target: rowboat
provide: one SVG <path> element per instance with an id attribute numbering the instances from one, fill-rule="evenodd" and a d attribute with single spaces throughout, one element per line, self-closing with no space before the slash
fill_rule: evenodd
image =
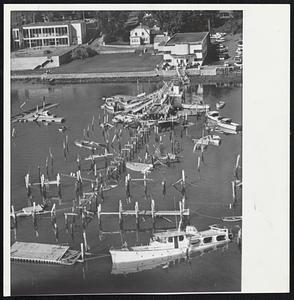
<path id="1" fill-rule="evenodd" d="M 102 148 L 100 147 L 106 148 L 106 145 L 104 144 L 92 141 L 84 140 L 76 140 L 75 139 L 74 144 L 79 147 L 88 149 L 93 150 L 97 150 Z"/>
<path id="2" fill-rule="evenodd" d="M 110 249 L 111 256 L 113 265 L 125 263 L 142 262 L 154 259 L 165 258 L 170 258 L 184 256 L 194 251 L 202 251 L 213 246 L 221 245 L 229 242 L 230 241 L 228 229 L 225 227 L 217 225 L 211 225 L 208 230 L 199 232 L 194 226 L 186 226 L 185 230 L 176 229 L 155 233 L 150 239 L 149 245 L 143 246 L 124 247 L 120 249 Z"/>
<path id="3" fill-rule="evenodd" d="M 208 111 L 206 115 L 208 121 L 216 125 L 222 129 L 222 128 L 227 129 L 233 131 L 240 131 L 242 130 L 242 126 L 240 124 L 234 123 L 233 123 L 231 118 L 227 118 L 220 116 L 218 111 Z"/>
<path id="4" fill-rule="evenodd" d="M 135 162 L 126 162 L 126 168 L 131 170 L 134 171 L 144 173 L 148 172 L 153 169 L 153 165 L 152 164 L 148 164 Z"/>
<path id="5" fill-rule="evenodd" d="M 224 217 L 220 218 L 223 220 L 221 221 L 228 222 L 235 222 L 242 221 L 242 216 L 227 216 L 229 217 Z"/>

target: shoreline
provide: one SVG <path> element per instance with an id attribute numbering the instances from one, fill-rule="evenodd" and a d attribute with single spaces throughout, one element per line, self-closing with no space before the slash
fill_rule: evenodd
<path id="1" fill-rule="evenodd" d="M 59 74 L 55 73 L 47 74 L 25 74 L 21 75 L 13 74 L 11 76 L 11 81 L 24 81 L 36 83 L 42 82 L 48 84 L 69 83 L 67 84 L 78 83 L 93 83 L 116 82 L 136 82 L 137 80 L 155 82 L 172 79 L 177 76 L 176 71 L 172 70 L 173 71 L 155 71 L 133 72 L 98 73 L 91 73 Z M 242 73 L 231 72 L 226 74 L 200 74 L 199 70 L 196 74 L 188 70 L 187 73 L 193 82 L 198 83 L 242 83 Z"/>

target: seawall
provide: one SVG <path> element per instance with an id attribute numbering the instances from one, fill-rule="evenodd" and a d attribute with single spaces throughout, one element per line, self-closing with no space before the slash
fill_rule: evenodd
<path id="1" fill-rule="evenodd" d="M 160 81 L 175 78 L 177 75 L 175 70 L 170 70 L 168 71 L 154 71 L 132 72 L 97 73 L 83 73 L 61 74 L 53 74 L 55 73 L 47 74 L 34 73 L 24 74 L 11 74 L 11 81 L 26 81 L 50 83 L 91 83 L 114 82 L 136 82 L 137 80 L 142 81 Z M 238 72 L 231 72 L 220 74 L 201 72 L 201 70 L 187 70 L 187 73 L 193 82 L 198 83 L 207 83 L 230 82 L 242 83 L 242 73 Z"/>

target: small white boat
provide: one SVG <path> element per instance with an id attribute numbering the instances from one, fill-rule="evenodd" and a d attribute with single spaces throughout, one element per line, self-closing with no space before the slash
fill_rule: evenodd
<path id="1" fill-rule="evenodd" d="M 197 103 L 182 103 L 182 107 L 183 109 L 196 110 L 198 112 L 205 112 L 209 110 L 210 109 L 210 105 L 209 104 Z"/>
<path id="2" fill-rule="evenodd" d="M 104 158 L 111 157 L 115 154 L 111 153 L 105 152 L 107 153 L 101 154 L 94 154 L 89 156 L 84 159 L 86 160 L 92 160 Z"/>
<path id="3" fill-rule="evenodd" d="M 193 139 L 194 143 L 194 152 L 197 149 L 201 149 L 201 147 L 206 146 L 208 146 L 210 144 L 215 146 L 219 146 L 221 144 L 221 140 L 220 136 L 216 135 L 209 135 L 202 137 L 198 139 Z"/>
<path id="4" fill-rule="evenodd" d="M 39 214 L 43 212 L 44 212 L 44 208 L 41 205 L 37 204 L 39 205 L 22 208 L 21 210 L 15 212 L 16 216 L 19 217 L 31 216 L 34 213 Z"/>
<path id="5" fill-rule="evenodd" d="M 233 123 L 231 118 L 227 118 L 220 116 L 218 111 L 208 111 L 206 115 L 209 122 L 210 122 L 216 125 L 220 128 L 229 129 L 227 130 L 236 131 L 240 131 L 242 130 L 242 126 L 240 124 L 234 123 Z"/>
<path id="6" fill-rule="evenodd" d="M 226 103 L 223 101 L 218 101 L 216 104 L 216 109 L 218 110 L 222 109 L 225 105 Z"/>
<path id="7" fill-rule="evenodd" d="M 152 164 L 148 164 L 136 162 L 126 162 L 126 168 L 131 170 L 134 171 L 144 173 L 151 171 L 153 169 L 153 165 Z"/>
<path id="8" fill-rule="evenodd" d="M 101 149 L 101 147 L 104 148 L 106 148 L 106 145 L 104 144 L 92 141 L 84 140 L 76 140 L 75 139 L 74 144 L 79 147 L 88 149 L 93 150 Z"/>
<path id="9" fill-rule="evenodd" d="M 222 221 L 227 222 L 237 222 L 242 221 L 242 216 L 228 216 L 226 217 L 222 217 L 222 219 L 221 217 Z"/>
<path id="10" fill-rule="evenodd" d="M 215 225 L 211 225 L 209 230 L 198 232 L 194 226 L 188 226 L 183 230 L 175 229 L 156 233 L 151 237 L 149 245 L 143 246 L 136 246 L 128 248 L 127 247 L 120 249 L 110 249 L 111 256 L 113 265 L 122 263 L 141 262 L 147 261 L 151 259 L 162 258 L 170 258 L 182 256 L 188 256 L 191 251 L 201 251 L 214 246 L 230 242 L 228 229 L 226 227 Z"/>

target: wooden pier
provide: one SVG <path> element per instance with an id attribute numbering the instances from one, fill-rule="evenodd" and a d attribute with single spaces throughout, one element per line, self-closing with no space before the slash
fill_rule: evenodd
<path id="1" fill-rule="evenodd" d="M 122 207 L 122 203 L 123 202 L 119 201 L 119 210 L 116 212 L 102 212 L 101 205 L 100 203 L 98 207 L 97 208 L 97 215 L 99 223 L 101 223 L 101 216 L 118 216 L 119 218 L 119 223 L 122 223 L 123 219 L 123 216 L 135 216 L 136 218 L 136 222 L 138 225 L 139 221 L 139 217 L 142 216 L 151 216 L 154 223 L 156 217 L 178 216 L 179 216 L 181 220 L 182 220 L 184 216 L 189 218 L 190 214 L 190 210 L 188 208 L 184 208 L 184 201 L 179 201 L 179 210 L 155 210 L 155 203 L 153 199 L 151 202 L 151 209 L 149 210 L 139 210 L 138 202 L 135 203 L 135 209 L 133 210 L 123 210 Z"/>
<path id="2" fill-rule="evenodd" d="M 15 242 L 11 247 L 10 255 L 12 261 L 28 262 L 35 263 L 47 263 L 52 264 L 73 265 L 79 259 L 81 255 L 81 251 L 71 250 L 70 251 L 69 246 L 65 246 L 50 244 L 31 243 L 21 242 Z"/>

